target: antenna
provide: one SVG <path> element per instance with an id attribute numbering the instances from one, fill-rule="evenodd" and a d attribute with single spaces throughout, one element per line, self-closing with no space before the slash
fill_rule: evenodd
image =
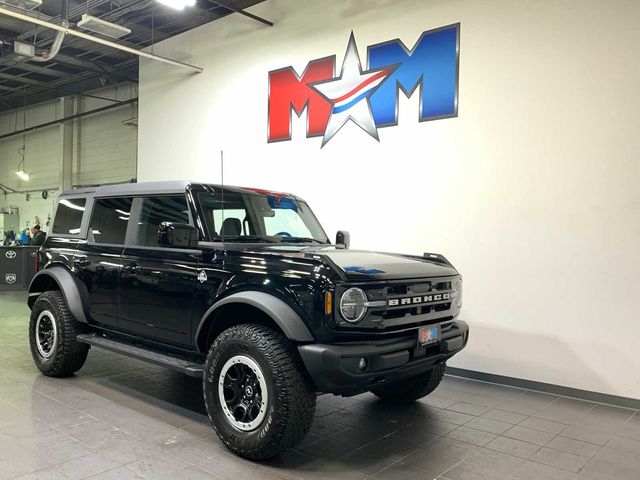
<path id="1" fill-rule="evenodd" d="M 224 243 L 223 229 L 224 219 L 225 221 L 224 214 L 224 163 L 223 150 L 221 150 L 220 153 L 221 178 L 221 197 L 222 207 L 221 212 L 222 216 L 222 220 L 220 228 L 221 241 Z"/>

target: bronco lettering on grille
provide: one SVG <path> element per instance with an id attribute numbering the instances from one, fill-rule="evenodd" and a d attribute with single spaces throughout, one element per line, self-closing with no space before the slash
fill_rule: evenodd
<path id="1" fill-rule="evenodd" d="M 388 307 L 396 306 L 418 304 L 432 303 L 442 301 L 450 300 L 456 296 L 456 291 L 451 293 L 435 294 L 420 296 L 409 297 L 390 299 L 388 301 Z"/>

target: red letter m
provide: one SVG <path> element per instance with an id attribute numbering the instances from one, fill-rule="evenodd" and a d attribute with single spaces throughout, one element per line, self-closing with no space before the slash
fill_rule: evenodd
<path id="1" fill-rule="evenodd" d="M 307 85 L 311 83 L 330 79 L 334 77 L 335 56 L 310 61 L 300 77 L 292 67 L 269 72 L 269 101 L 268 124 L 268 142 L 291 140 L 291 113 L 292 109 L 299 117 L 307 107 L 307 137 L 323 136 L 331 111 L 331 104 Z"/>

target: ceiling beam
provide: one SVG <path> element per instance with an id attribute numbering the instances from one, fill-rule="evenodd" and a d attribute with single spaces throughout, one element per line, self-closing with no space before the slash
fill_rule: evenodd
<path id="1" fill-rule="evenodd" d="M 86 79 L 66 85 L 64 89 L 56 88 L 44 89 L 34 93 L 28 93 L 25 99 L 23 95 L 15 95 L 11 98 L 7 100 L 0 100 L 0 112 L 22 107 L 26 105 L 32 105 L 51 100 L 64 96 L 77 95 L 85 92 L 99 89 L 105 87 L 101 83 L 99 79 L 95 77 Z M 51 95 L 53 91 L 55 94 Z"/>
<path id="2" fill-rule="evenodd" d="M 236 8 L 236 7 L 225 2 L 217 0 L 207 0 L 211 3 L 217 5 L 233 12 L 238 13 L 252 19 L 269 26 L 274 26 L 273 22 L 270 21 L 256 15 L 250 13 L 245 10 L 240 8 Z"/>
<path id="3" fill-rule="evenodd" d="M 78 56 L 70 56 L 60 52 L 55 58 L 56 61 L 83 71 L 90 71 L 94 73 L 112 76 L 124 80 L 135 82 L 137 83 L 138 79 L 137 72 L 129 70 L 125 68 L 115 68 L 108 64 L 95 60 L 84 59 Z"/>
<path id="4" fill-rule="evenodd" d="M 45 82 L 41 82 L 21 75 L 13 75 L 0 72 L 0 79 L 2 79 L 17 83 L 20 83 L 28 85 L 39 85 Z"/>
<path id="5" fill-rule="evenodd" d="M 124 106 L 129 105 L 133 103 L 137 103 L 138 99 L 137 97 L 128 100 L 115 102 L 115 103 L 84 112 L 79 113 L 66 117 L 37 125 L 32 126 L 19 130 L 14 131 L 0 136 L 0 140 L 2 140 L 15 136 L 24 134 L 38 130 L 88 116 Z"/>
<path id="6" fill-rule="evenodd" d="M 0 8 L 0 14 L 11 17 L 38 25 L 43 26 L 96 43 L 139 56 L 174 66 L 186 69 L 196 73 L 201 73 L 203 69 L 199 67 L 175 60 L 132 48 L 91 35 L 63 26 L 44 21 L 4 8 Z"/>
<path id="7" fill-rule="evenodd" d="M 70 75 L 69 73 L 54 69 L 53 66 L 56 62 L 52 61 L 49 67 L 43 67 L 35 65 L 30 63 L 24 62 L 20 62 L 13 65 L 7 65 L 8 68 L 12 69 L 23 70 L 31 73 L 35 73 L 40 75 L 47 76 L 55 78 L 62 78 L 66 77 Z"/>

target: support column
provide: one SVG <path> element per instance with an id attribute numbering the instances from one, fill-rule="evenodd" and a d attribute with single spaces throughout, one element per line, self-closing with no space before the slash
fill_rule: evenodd
<path id="1" fill-rule="evenodd" d="M 60 168 L 60 183 L 61 191 L 72 189 L 73 163 L 73 122 L 62 122 L 59 127 L 60 131 L 60 143 L 61 153 L 60 157 L 61 161 Z M 60 109 L 59 118 L 63 118 L 72 116 L 74 111 L 74 104 L 73 97 L 64 97 L 60 99 Z"/>
<path id="2" fill-rule="evenodd" d="M 82 179 L 81 174 L 82 170 L 81 139 L 81 127 L 82 119 L 78 118 L 72 121 L 73 129 L 73 167 L 75 170 L 75 184 L 82 184 Z M 83 97 L 80 95 L 74 95 L 74 115 L 80 114 L 83 110 L 84 106 Z"/>

